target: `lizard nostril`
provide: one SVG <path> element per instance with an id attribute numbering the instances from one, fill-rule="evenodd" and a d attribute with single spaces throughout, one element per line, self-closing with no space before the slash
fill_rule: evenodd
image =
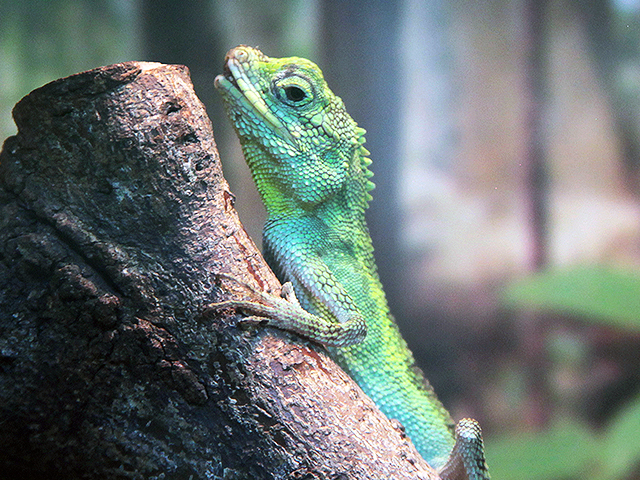
<path id="1" fill-rule="evenodd" d="M 248 52 L 244 49 L 238 48 L 233 53 L 233 57 L 234 55 L 235 59 L 241 62 L 247 61 L 249 56 Z"/>

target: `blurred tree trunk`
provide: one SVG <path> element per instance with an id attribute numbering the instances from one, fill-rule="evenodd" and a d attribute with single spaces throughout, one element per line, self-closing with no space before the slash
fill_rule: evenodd
<path id="1" fill-rule="evenodd" d="M 208 313 L 206 306 L 214 300 L 247 297 L 248 291 L 228 280 L 220 281 L 214 272 L 224 272 L 258 289 L 279 293 L 278 283 L 238 221 L 228 187 L 222 175 L 209 120 L 193 89 L 185 67 L 133 62 L 104 67 L 53 82 L 25 97 L 13 110 L 19 133 L 7 139 L 0 155 L 0 418 L 0 469 L 5 478 L 330 478 L 435 478 L 409 442 L 340 369 L 316 346 L 269 328 L 240 329 L 235 316 Z"/>
<path id="2" fill-rule="evenodd" d="M 547 167 L 547 142 L 543 125 L 544 121 L 548 79 L 548 73 L 546 67 L 547 50 L 545 40 L 546 29 L 547 1 L 527 0 L 524 2 L 523 41 L 525 48 L 525 59 L 524 78 L 528 95 L 525 112 L 525 140 L 526 148 L 523 160 L 526 170 L 527 202 L 529 207 L 528 216 L 530 229 L 531 247 L 530 268 L 534 271 L 542 269 L 548 263 L 548 189 L 549 181 Z"/>

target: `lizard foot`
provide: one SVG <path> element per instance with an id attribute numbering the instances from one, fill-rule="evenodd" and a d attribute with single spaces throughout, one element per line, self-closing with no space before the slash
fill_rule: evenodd
<path id="1" fill-rule="evenodd" d="M 263 323 L 285 330 L 295 332 L 324 345 L 338 347 L 350 345 L 360 342 L 366 335 L 366 324 L 364 318 L 359 315 L 355 315 L 344 323 L 332 322 L 310 313 L 303 309 L 296 297 L 291 283 L 287 282 L 283 285 L 281 297 L 260 291 L 236 279 L 225 274 L 218 274 L 219 277 L 228 278 L 246 288 L 257 301 L 251 300 L 233 300 L 210 304 L 206 307 L 205 312 L 218 311 L 229 308 L 240 310 L 250 314 L 249 318 L 256 318 L 260 320 L 248 320 L 250 324 Z"/>

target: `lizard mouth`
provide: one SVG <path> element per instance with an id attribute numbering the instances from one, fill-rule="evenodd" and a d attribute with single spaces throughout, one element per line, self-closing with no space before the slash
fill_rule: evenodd
<path id="1" fill-rule="evenodd" d="M 224 65 L 223 72 L 222 76 L 232 84 L 235 88 L 239 90 L 239 88 L 237 82 L 230 69 L 227 61 Z"/>
<path id="2" fill-rule="evenodd" d="M 236 104 L 242 108 L 246 113 L 256 115 L 264 122 L 271 126 L 274 131 L 279 132 L 280 136 L 293 145 L 297 143 L 291 133 L 283 123 L 279 117 L 274 114 L 266 103 L 265 99 L 258 91 L 246 71 L 247 65 L 236 59 L 234 55 L 230 52 L 227 56 L 222 75 L 218 75 L 215 79 L 214 83 L 215 87 L 221 90 L 232 99 L 231 102 Z"/>
<path id="3" fill-rule="evenodd" d="M 225 81 L 229 82 L 235 90 L 240 91 L 238 84 L 229 66 L 228 59 L 224 65 L 222 74 L 215 77 L 214 82 L 214 86 L 219 89 L 228 90 L 229 86 L 224 84 Z"/>

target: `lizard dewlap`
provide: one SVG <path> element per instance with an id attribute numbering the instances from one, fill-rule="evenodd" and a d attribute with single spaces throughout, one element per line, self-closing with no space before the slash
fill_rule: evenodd
<path id="1" fill-rule="evenodd" d="M 374 260 L 372 242 L 364 219 L 372 188 L 369 153 L 364 146 L 364 132 L 348 114 L 342 101 L 328 87 L 318 66 L 302 57 L 271 58 L 254 48 L 240 45 L 227 53 L 224 70 L 215 80 L 268 214 L 263 233 L 264 257 L 282 282 L 291 282 L 294 292 L 286 299 L 260 294 L 261 303 L 242 302 L 243 308 L 268 318 L 269 325 L 299 333 L 330 348 L 330 353 L 388 417 L 399 420 L 421 455 L 446 479 L 467 478 L 471 480 L 488 479 L 479 427 L 474 420 L 461 421 L 456 431 L 449 414 L 440 402 L 414 360 L 390 313 Z"/>

